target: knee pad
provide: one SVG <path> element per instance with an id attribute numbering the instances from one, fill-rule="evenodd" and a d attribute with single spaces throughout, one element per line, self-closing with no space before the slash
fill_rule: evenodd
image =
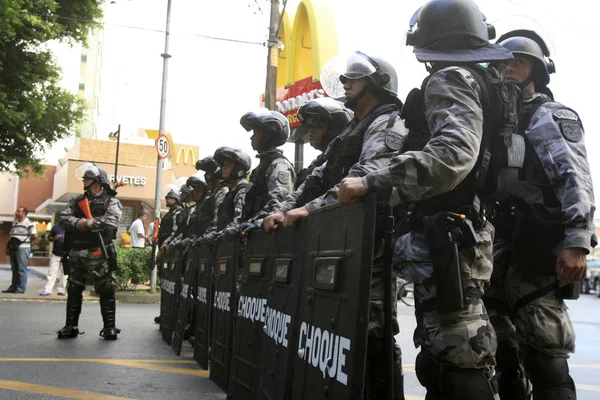
<path id="1" fill-rule="evenodd" d="M 106 299 L 114 297 L 115 291 L 115 287 L 111 285 L 107 285 L 105 284 L 95 288 L 96 291 L 101 298 L 106 298 Z"/>
<path id="2" fill-rule="evenodd" d="M 445 399 L 452 400 L 454 399 L 459 400 L 494 400 L 495 392 L 490 381 L 486 376 L 483 371 L 476 369 L 465 369 L 447 366 L 441 366 L 439 377 L 440 386 Z"/>
<path id="3" fill-rule="evenodd" d="M 82 297 L 82 292 L 83 294 L 84 287 L 69 281 L 67 284 L 67 293 L 69 297 L 78 298 Z"/>
<path id="4" fill-rule="evenodd" d="M 569 369 L 567 359 L 563 357 L 553 357 L 529 347 L 527 347 L 522 350 L 523 359 L 527 375 L 533 384 L 534 398 L 557 399 L 575 399 L 575 386 L 573 381 L 569 374 Z"/>

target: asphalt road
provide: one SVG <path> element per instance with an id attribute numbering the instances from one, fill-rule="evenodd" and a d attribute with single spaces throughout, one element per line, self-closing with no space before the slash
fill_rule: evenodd
<path id="1" fill-rule="evenodd" d="M 0 301 L 0 399 L 53 399 L 64 398 L 87 399 L 175 399 L 180 398 L 225 399 L 223 392 L 207 378 L 207 372 L 201 370 L 193 360 L 191 346 L 185 341 L 182 357 L 175 356 L 170 347 L 163 342 L 153 318 L 158 312 L 158 305 L 118 304 L 117 309 L 117 325 L 123 330 L 118 340 L 113 342 L 105 341 L 97 335 L 102 326 L 99 305 L 95 303 L 84 303 L 79 327 L 87 333 L 73 340 L 57 340 L 55 332 L 64 325 L 65 303 L 9 301 Z M 571 371 L 578 388 L 578 399 L 583 400 L 598 399 L 600 390 L 600 299 L 594 295 L 584 295 L 578 302 L 569 302 L 572 318 L 577 334 L 577 353 L 570 359 Z M 399 318 L 403 331 L 396 337 L 403 349 L 407 400 L 423 399 L 425 394 L 414 373 L 414 359 L 417 352 L 412 343 L 412 331 L 415 327 L 413 309 L 399 303 Z"/>

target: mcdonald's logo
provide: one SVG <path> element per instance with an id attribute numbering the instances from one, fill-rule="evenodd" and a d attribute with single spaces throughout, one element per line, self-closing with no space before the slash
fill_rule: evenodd
<path id="1" fill-rule="evenodd" d="M 308 77 L 312 77 L 313 83 L 319 82 L 319 76 L 323 65 L 339 52 L 337 35 L 332 12 L 328 5 L 308 0 L 302 0 L 299 4 L 293 19 L 293 25 L 290 25 L 290 17 L 284 12 L 280 34 L 281 40 L 284 46 L 284 50 L 279 52 L 278 63 L 277 86 L 291 87 L 297 82 Z"/>
<path id="2" fill-rule="evenodd" d="M 323 65 L 339 52 L 337 35 L 331 10 L 326 4 L 314 3 L 310 0 L 302 0 L 299 4 L 293 19 L 293 25 L 290 24 L 290 17 L 287 12 L 283 14 L 280 32 L 280 37 L 284 47 L 278 54 L 276 107 L 278 111 L 286 115 L 292 127 L 296 127 L 300 125 L 297 115 L 297 109 L 306 102 L 315 98 L 326 96 L 318 79 Z"/>
<path id="3" fill-rule="evenodd" d="M 196 157 L 194 149 L 190 147 L 187 147 L 181 146 L 177 154 L 176 160 L 176 164 L 180 164 L 181 157 L 183 154 L 183 164 L 186 165 L 188 164 L 188 159 L 192 158 L 191 159 L 191 163 L 195 163 L 196 161 Z"/>

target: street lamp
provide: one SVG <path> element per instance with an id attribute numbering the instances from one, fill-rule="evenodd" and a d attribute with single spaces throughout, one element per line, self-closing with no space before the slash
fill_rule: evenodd
<path id="1" fill-rule="evenodd" d="M 119 157 L 120 137 L 120 125 L 119 123 L 118 128 L 115 132 L 110 132 L 108 137 L 110 141 L 117 141 L 116 153 L 115 164 L 113 187 L 116 191 L 118 180 L 117 182 L 118 161 Z"/>

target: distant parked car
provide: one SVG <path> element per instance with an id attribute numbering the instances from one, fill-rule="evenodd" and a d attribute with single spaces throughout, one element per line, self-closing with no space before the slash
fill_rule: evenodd
<path id="1" fill-rule="evenodd" d="M 581 293 L 589 294 L 590 290 L 594 290 L 599 298 L 600 296 L 600 260 L 588 260 L 588 269 L 586 278 L 581 282 Z"/>

